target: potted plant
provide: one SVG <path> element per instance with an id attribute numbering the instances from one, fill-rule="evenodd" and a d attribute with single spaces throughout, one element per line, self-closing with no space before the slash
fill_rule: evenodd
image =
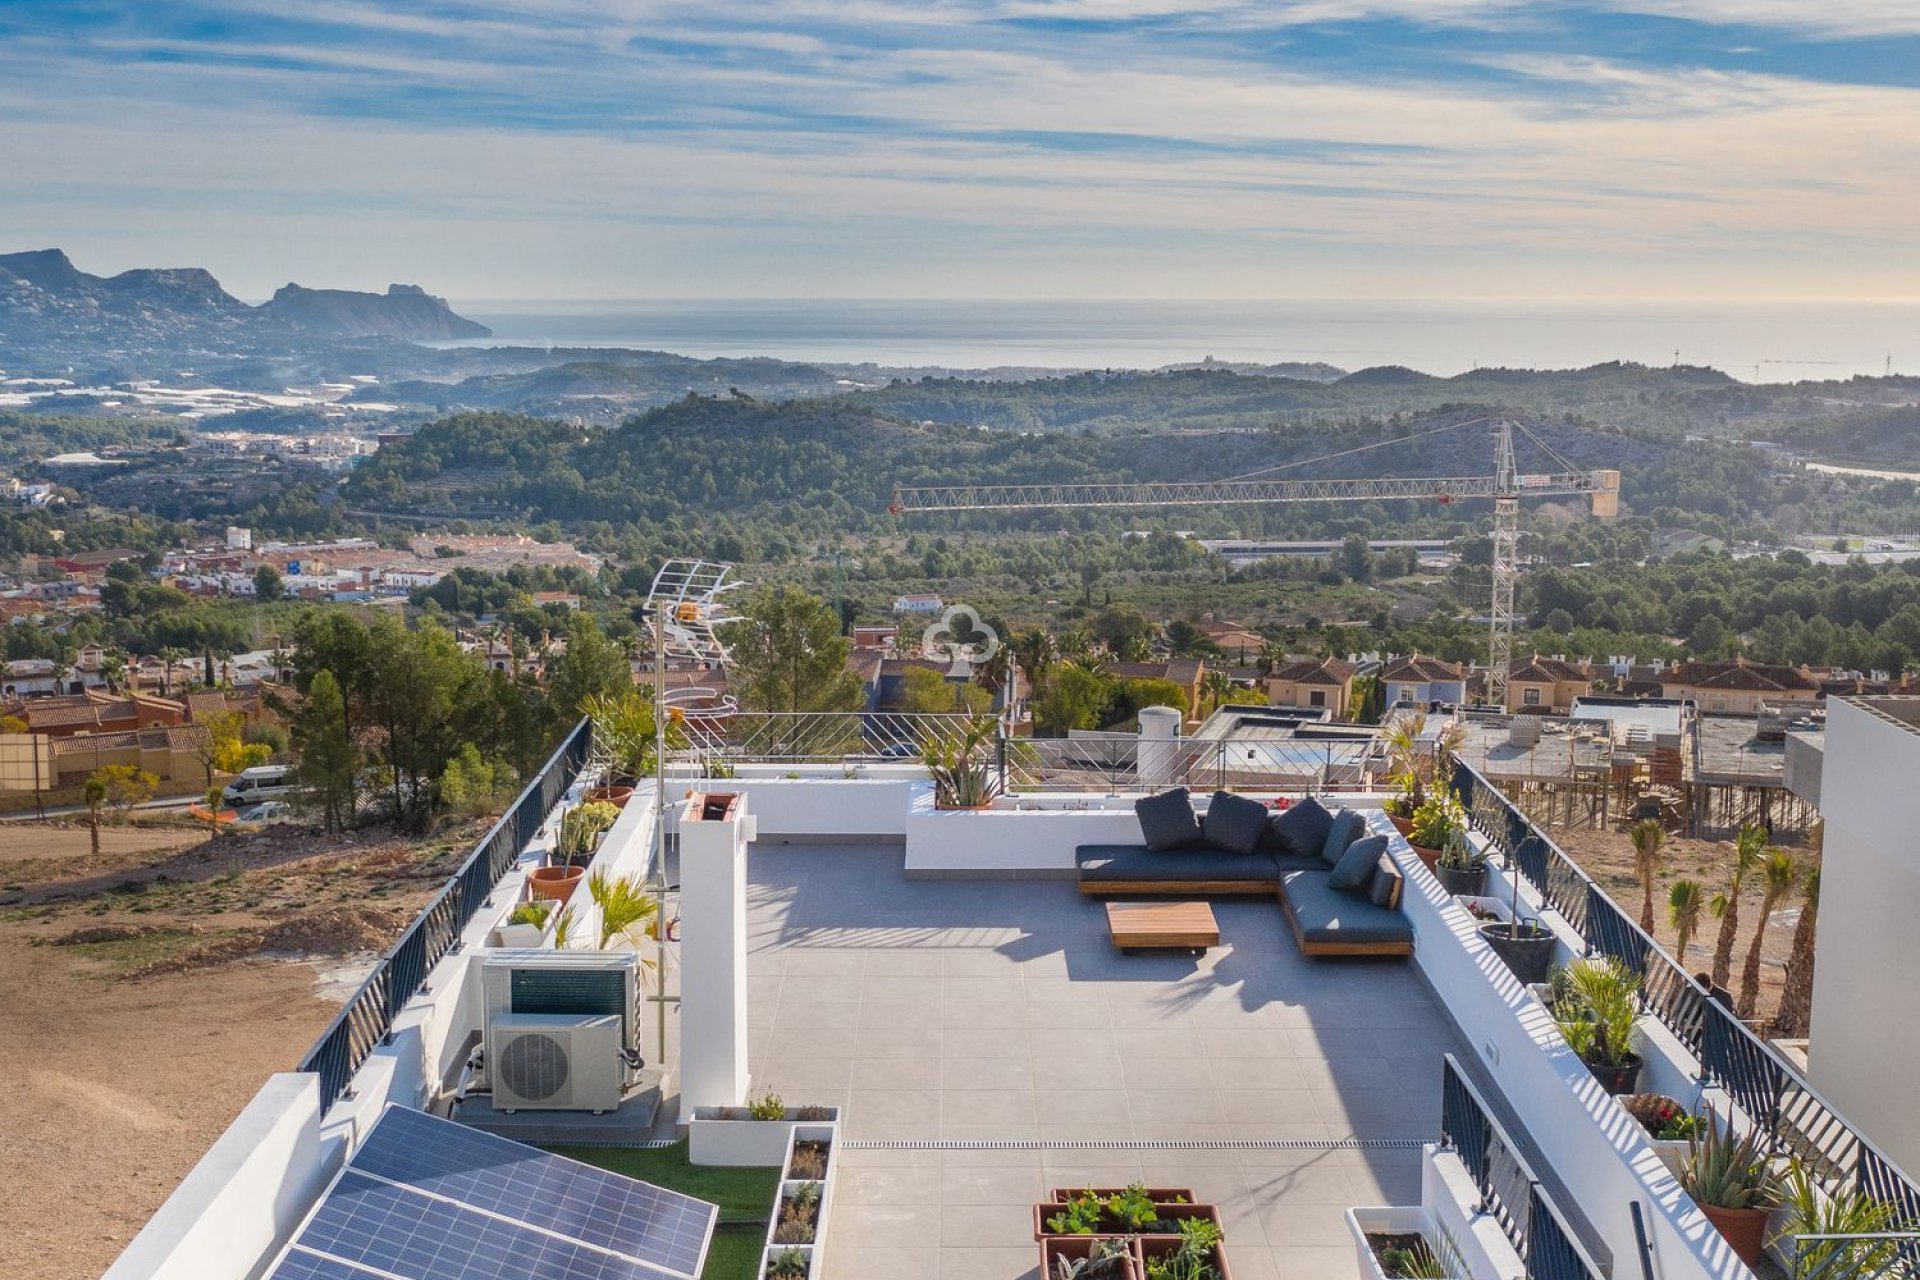
<path id="1" fill-rule="evenodd" d="M 1679 1174 L 1681 1185 L 1748 1268 L 1759 1267 L 1765 1242 L 1768 1215 L 1781 1198 L 1781 1185 L 1762 1146 L 1760 1130 L 1751 1130 L 1743 1137 L 1735 1137 L 1731 1122 L 1723 1126 L 1710 1109 L 1703 1130 L 1690 1139 L 1687 1159 Z"/>
<path id="2" fill-rule="evenodd" d="M 1520 911 L 1518 868 L 1510 862 L 1508 869 L 1508 915 L 1505 923 L 1479 924 L 1477 932 L 1522 984 L 1536 984 L 1546 981 L 1557 947 L 1557 940 L 1552 930 L 1536 918 L 1523 918 Z"/>
<path id="3" fill-rule="evenodd" d="M 1463 823 L 1450 831 L 1432 871 L 1450 895 L 1476 897 L 1483 894 L 1487 878 L 1487 855 L 1484 849 L 1475 847 Z"/>
<path id="4" fill-rule="evenodd" d="M 991 807 L 1000 790 L 1000 781 L 989 749 L 998 723 L 992 716 L 981 715 L 970 718 L 956 737 L 930 739 L 923 749 L 922 760 L 933 780 L 935 809 L 947 810 L 977 810 Z"/>
<path id="5" fill-rule="evenodd" d="M 1858 1187 L 1831 1188 L 1819 1186 L 1803 1162 L 1795 1159 L 1780 1185 L 1780 1228 L 1773 1238 L 1774 1247 L 1788 1256 L 1793 1275 L 1812 1277 L 1861 1277 L 1911 1274 L 1898 1268 L 1902 1253 L 1912 1245 L 1909 1237 L 1919 1223 L 1903 1214 L 1897 1205 Z"/>
<path id="6" fill-rule="evenodd" d="M 1634 1050 L 1641 978 L 1619 960 L 1611 957 L 1591 957 L 1573 961 L 1562 973 L 1564 983 L 1551 1008 L 1559 1032 L 1609 1094 L 1621 1096 L 1635 1092 L 1643 1060 Z"/>
<path id="7" fill-rule="evenodd" d="M 539 947 L 544 939 L 546 925 L 556 905 L 552 899 L 536 899 L 516 905 L 500 929 L 500 945 L 504 947 L 525 948 Z"/>
<path id="8" fill-rule="evenodd" d="M 1430 1211 L 1418 1206 L 1360 1206 L 1346 1210 L 1345 1217 L 1359 1254 L 1359 1273 L 1374 1280 L 1397 1280 L 1418 1277 L 1442 1278 L 1470 1274 L 1456 1242 L 1443 1230 L 1436 1228 Z"/>
<path id="9" fill-rule="evenodd" d="M 1452 771 L 1454 758 L 1467 737 L 1465 727 L 1457 719 L 1435 734 L 1430 744 L 1426 741 L 1427 717 L 1425 712 L 1415 712 L 1398 716 L 1389 727 L 1386 736 L 1388 779 L 1398 792 L 1384 803 L 1383 809 L 1401 835 L 1409 838 L 1414 814 L 1429 800 L 1429 789 L 1438 784 L 1442 787 Z"/>
<path id="10" fill-rule="evenodd" d="M 1637 1093 L 1621 1097 L 1621 1105 L 1644 1129 L 1652 1146 L 1669 1169 L 1677 1175 L 1684 1164 L 1691 1140 L 1704 1129 L 1704 1118 L 1688 1110 L 1682 1103 L 1666 1095 L 1651 1093 Z"/>
<path id="11" fill-rule="evenodd" d="M 1449 793 L 1436 792 L 1425 800 L 1413 813 L 1406 837 L 1415 854 L 1429 871 L 1434 870 L 1446 845 L 1457 834 L 1464 835 L 1466 828 L 1465 811 Z"/>

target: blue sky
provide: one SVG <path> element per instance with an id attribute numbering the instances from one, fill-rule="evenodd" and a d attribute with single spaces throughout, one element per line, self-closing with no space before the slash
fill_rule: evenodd
<path id="1" fill-rule="evenodd" d="M 366 288 L 411 279 L 458 298 L 836 297 L 1915 297 L 1920 285 L 1920 1 L 1902 0 L 1276 0 L 1182 4 L 1166 0 L 525 0 L 517 5 L 369 0 L 180 0 L 126 5 L 0 0 L 0 249 L 64 246 L 85 269 L 206 264 L 234 291 L 258 298 L 287 279 Z"/>

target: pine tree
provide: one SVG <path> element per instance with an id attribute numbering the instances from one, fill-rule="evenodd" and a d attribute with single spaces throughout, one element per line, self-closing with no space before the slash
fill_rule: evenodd
<path id="1" fill-rule="evenodd" d="M 322 670 L 313 674 L 306 698 L 295 720 L 292 733 L 300 752 L 298 779 L 303 801 L 320 812 L 324 828 L 330 832 L 342 830 L 352 815 L 355 779 L 359 766 L 358 752 L 348 729 L 344 704 L 338 682 L 330 671 Z"/>

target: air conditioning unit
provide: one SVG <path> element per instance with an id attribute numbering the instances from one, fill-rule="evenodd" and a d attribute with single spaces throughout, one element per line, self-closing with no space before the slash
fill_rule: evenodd
<path id="1" fill-rule="evenodd" d="M 487 1064 L 494 1109 L 510 1113 L 522 1109 L 610 1111 L 620 1106 L 627 1071 L 622 1058 L 622 1019 L 607 1015 L 503 1014 L 491 1020 Z"/>
<path id="2" fill-rule="evenodd" d="M 639 957 L 632 952 L 560 952 L 528 949 L 491 951 L 482 964 L 484 1057 L 495 1108 L 511 1111 L 521 1108 L 608 1110 L 617 1107 L 624 1089 L 635 1081 L 641 1062 L 636 1052 L 642 1005 Z M 577 1034 L 578 1051 L 568 1051 Z"/>

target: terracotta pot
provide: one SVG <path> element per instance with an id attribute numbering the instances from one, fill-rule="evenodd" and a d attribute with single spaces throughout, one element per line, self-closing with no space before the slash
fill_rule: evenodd
<path id="1" fill-rule="evenodd" d="M 1735 1254 L 1751 1269 L 1757 1271 L 1761 1265 L 1763 1255 L 1769 1210 L 1757 1208 L 1732 1209 L 1701 1204 L 1699 1208 L 1725 1239 Z"/>
<path id="2" fill-rule="evenodd" d="M 1090 1188 L 1084 1187 L 1054 1187 L 1049 1189 L 1049 1198 L 1052 1202 L 1063 1203 L 1090 1190 L 1095 1196 L 1103 1199 L 1124 1193 L 1128 1188 L 1113 1186 L 1095 1186 Z M 1148 1198 L 1156 1204 L 1192 1204 L 1195 1199 L 1192 1188 L 1158 1187 L 1146 1187 L 1145 1191 Z"/>
<path id="3" fill-rule="evenodd" d="M 551 899 L 563 905 L 567 902 L 585 878 L 584 867 L 560 866 L 542 866 L 530 872 L 529 881 L 532 897 L 539 899 Z"/>
<path id="4" fill-rule="evenodd" d="M 1040 1240 L 1040 1277 L 1047 1280 L 1059 1274 L 1059 1260 L 1077 1260 L 1087 1258 L 1095 1239 L 1113 1240 L 1126 1238 L 1110 1236 L 1052 1236 Z M 1137 1280 L 1143 1273 L 1143 1266 L 1130 1242 L 1129 1247 L 1122 1257 L 1120 1274 L 1127 1280 Z"/>
<path id="5" fill-rule="evenodd" d="M 634 793 L 634 787 L 622 785 L 612 785 L 593 788 L 584 795 L 584 803 L 603 802 L 609 803 L 623 809 Z"/>
<path id="6" fill-rule="evenodd" d="M 1178 1237 L 1137 1236 L 1133 1240 L 1133 1248 L 1139 1260 L 1141 1274 L 1146 1274 L 1149 1262 L 1166 1260 L 1176 1254 L 1182 1245 Z M 1216 1245 L 1211 1251 L 1213 1267 L 1221 1280 L 1233 1280 L 1223 1247 Z"/>
<path id="7" fill-rule="evenodd" d="M 1423 865 L 1430 873 L 1434 872 L 1442 853 L 1441 849 L 1424 846 L 1409 841 L 1410 847 Z"/>
<path id="8" fill-rule="evenodd" d="M 1406 837 L 1411 829 L 1411 820 L 1388 812 L 1387 817 L 1396 830 L 1402 837 Z"/>

